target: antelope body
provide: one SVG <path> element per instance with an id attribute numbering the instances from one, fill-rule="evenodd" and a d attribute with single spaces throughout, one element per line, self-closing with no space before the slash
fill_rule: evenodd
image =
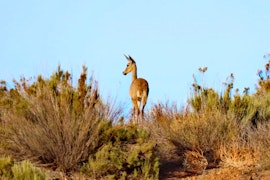
<path id="1" fill-rule="evenodd" d="M 144 115 L 144 109 L 147 102 L 147 100 L 149 92 L 149 88 L 148 83 L 145 79 L 141 78 L 137 78 L 137 68 L 136 63 L 132 58 L 131 56 L 126 56 L 125 54 L 125 56 L 128 61 L 127 67 L 126 68 L 123 72 L 124 75 L 126 75 L 131 72 L 132 74 L 132 81 L 130 87 L 129 92 L 132 102 L 133 105 L 132 116 L 137 115 L 137 122 L 140 114 L 141 114 L 143 119 Z M 142 104 L 142 109 L 141 107 Z"/>

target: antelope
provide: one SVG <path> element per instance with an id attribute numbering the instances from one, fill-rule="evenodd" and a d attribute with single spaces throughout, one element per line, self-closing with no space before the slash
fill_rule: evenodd
<path id="1" fill-rule="evenodd" d="M 148 83 L 145 79 L 141 78 L 137 78 L 137 68 L 136 63 L 132 57 L 124 55 L 128 62 L 126 69 L 123 71 L 123 75 L 126 75 L 131 72 L 132 74 L 132 81 L 130 87 L 129 92 L 131 99 L 133 107 L 132 112 L 132 117 L 136 117 L 134 116 L 137 115 L 137 122 L 140 115 L 141 114 L 143 120 L 144 116 L 144 109 L 147 102 L 147 100 L 149 92 L 149 88 Z M 141 109 L 141 105 L 142 103 L 142 107 Z"/>

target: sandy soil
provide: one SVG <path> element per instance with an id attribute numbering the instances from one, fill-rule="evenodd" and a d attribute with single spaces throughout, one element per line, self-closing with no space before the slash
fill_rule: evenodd
<path id="1" fill-rule="evenodd" d="M 230 167 L 222 167 L 218 168 L 206 169 L 203 173 L 199 175 L 194 173 L 187 172 L 182 168 L 179 165 L 179 161 L 170 161 L 172 162 L 168 162 L 164 163 L 161 167 L 160 176 L 160 180 L 175 180 L 179 179 L 188 180 L 270 180 L 270 170 L 266 171 L 256 170 L 255 168 L 251 169 L 252 168 L 241 169 L 241 170 L 236 168 Z"/>

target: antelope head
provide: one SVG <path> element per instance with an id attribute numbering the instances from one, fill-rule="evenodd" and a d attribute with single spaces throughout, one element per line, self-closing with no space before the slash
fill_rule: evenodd
<path id="1" fill-rule="evenodd" d="M 123 71 L 123 74 L 126 75 L 131 72 L 137 71 L 136 70 L 136 63 L 131 56 L 128 56 L 124 55 L 126 58 L 128 62 L 126 69 Z"/>

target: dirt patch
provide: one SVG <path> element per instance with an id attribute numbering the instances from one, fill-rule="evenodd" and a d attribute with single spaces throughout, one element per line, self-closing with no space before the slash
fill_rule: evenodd
<path id="1" fill-rule="evenodd" d="M 214 163 L 210 163 L 207 168 L 203 173 L 197 174 L 199 173 L 190 172 L 185 169 L 183 165 L 184 159 L 183 152 L 181 156 L 177 151 L 172 151 L 169 153 L 167 153 L 167 156 L 162 158 L 164 159 L 161 161 L 160 172 L 159 180 L 175 180 L 179 179 L 188 180 L 270 180 L 270 170 L 265 170 L 259 169 L 255 167 L 249 167 L 238 169 L 240 168 L 228 167 L 218 167 L 218 165 Z"/>
<path id="2" fill-rule="evenodd" d="M 259 171 L 255 169 L 251 169 L 249 168 L 240 170 L 236 168 L 228 167 L 225 168 L 223 167 L 205 170 L 203 174 L 198 175 L 198 174 L 186 172 L 179 164 L 179 162 L 181 166 L 181 159 L 176 159 L 178 160 L 173 160 L 165 162 L 165 160 L 161 166 L 160 173 L 160 180 L 176 180 L 180 179 L 185 180 L 270 180 L 270 170 L 264 171 Z M 63 173 L 55 171 L 48 171 L 47 173 L 49 174 L 51 179 L 60 180 L 86 179 L 90 179 L 80 174 L 65 175 L 64 173 Z"/>
<path id="3" fill-rule="evenodd" d="M 175 180 L 179 179 L 188 180 L 270 180 L 270 170 L 264 171 L 259 171 L 255 169 L 251 169 L 249 168 L 241 170 L 236 168 L 228 167 L 221 168 L 207 169 L 204 173 L 200 175 L 192 173 L 185 172 L 184 169 L 181 169 L 178 162 L 173 162 L 170 164 L 165 164 L 161 167 L 160 180 Z"/>

